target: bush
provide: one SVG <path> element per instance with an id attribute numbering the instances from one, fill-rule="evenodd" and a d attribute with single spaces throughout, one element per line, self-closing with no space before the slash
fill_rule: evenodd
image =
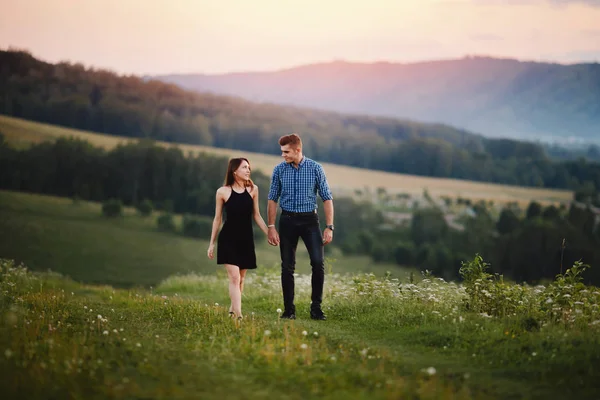
<path id="1" fill-rule="evenodd" d="M 505 283 L 502 275 L 488 273 L 489 264 L 483 261 L 483 259 L 478 253 L 473 260 L 466 263 L 463 262 L 459 272 L 464 281 L 465 289 L 467 296 L 465 299 L 465 306 L 468 310 L 490 316 L 505 316 L 514 314 L 518 312 L 522 313 L 527 306 L 525 299 L 525 287 L 518 285 Z"/>
<path id="2" fill-rule="evenodd" d="M 167 213 L 160 215 L 157 219 L 158 230 L 165 232 L 174 232 L 176 229 L 175 223 L 174 221 L 173 214 L 169 213 Z"/>
<path id="3" fill-rule="evenodd" d="M 405 266 L 409 266 L 413 265 L 415 248 L 413 244 L 409 242 L 402 242 L 398 243 L 394 251 L 394 257 L 397 264 Z"/>
<path id="4" fill-rule="evenodd" d="M 147 199 L 146 199 L 140 203 L 136 206 L 136 208 L 140 215 L 145 217 L 150 216 L 153 210 L 153 205 L 151 201 Z"/>
<path id="5" fill-rule="evenodd" d="M 202 218 L 190 216 L 184 216 L 183 223 L 183 235 L 198 238 L 210 238 L 211 233 L 212 229 L 212 220 L 206 218 Z"/>
<path id="6" fill-rule="evenodd" d="M 106 217 L 112 218 L 117 217 L 122 215 L 122 208 L 123 208 L 121 200 L 117 199 L 109 199 L 109 200 L 103 203 L 102 210 L 102 214 Z"/>

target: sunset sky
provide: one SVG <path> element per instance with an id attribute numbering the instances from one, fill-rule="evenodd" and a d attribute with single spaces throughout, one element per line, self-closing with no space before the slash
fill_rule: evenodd
<path id="1" fill-rule="evenodd" d="M 564 62 L 600 61 L 600 0 L 258 0 L 0 0 L 0 49 L 14 47 L 28 49 L 35 56 L 50 62 L 68 60 L 127 74 L 154 74 L 194 72 L 215 73 L 280 69 L 303 64 L 336 60 L 367 62 L 381 61 L 404 62 L 461 57 L 476 54 L 532 60 Z"/>

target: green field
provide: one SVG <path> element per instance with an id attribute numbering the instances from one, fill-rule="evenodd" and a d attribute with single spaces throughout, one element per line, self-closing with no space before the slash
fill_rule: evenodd
<path id="1" fill-rule="evenodd" d="M 147 218 L 140 217 L 133 209 L 126 209 L 123 218 L 109 219 L 102 217 L 100 204 L 85 202 L 74 202 L 70 199 L 14 192 L 0 191 L 0 256 L 26 262 L 29 267 L 35 270 L 50 270 L 65 274 L 78 281 L 122 286 L 143 285 L 154 285 L 174 274 L 198 273 L 211 274 L 220 269 L 215 260 L 209 260 L 206 255 L 208 241 L 188 238 L 178 234 L 159 232 L 156 227 L 156 214 Z M 389 269 L 397 276 L 404 276 L 407 272 L 392 264 L 374 264 L 367 256 L 329 258 L 327 268 L 328 272 L 373 272 L 381 276 Z M 266 239 L 256 235 L 259 268 L 277 269 L 280 262 L 278 249 L 267 244 Z M 308 256 L 299 242 L 297 270 L 301 273 L 310 271 Z M 175 221 L 180 223 L 181 216 Z"/>
<path id="2" fill-rule="evenodd" d="M 543 204 L 567 202 L 572 201 L 572 192 L 567 190 L 540 189 L 442 178 L 436 178 L 383 172 L 323 163 L 329 181 L 336 195 L 347 195 L 366 188 L 374 192 L 379 188 L 385 188 L 388 193 L 406 193 L 415 196 L 420 196 L 426 188 L 432 196 L 448 196 L 454 198 L 461 197 L 475 200 L 492 200 L 497 204 L 509 202 L 516 202 L 524 206 L 533 199 Z M 109 149 L 121 143 L 125 143 L 133 139 L 128 138 L 94 133 L 33 122 L 16 118 L 0 115 L 0 131 L 11 145 L 18 147 L 24 147 L 30 144 L 63 137 L 73 137 L 87 140 L 94 145 Z M 282 160 L 278 155 L 261 154 L 235 150 L 179 144 L 178 147 L 187 154 L 203 152 L 228 157 L 249 157 L 254 169 L 261 170 L 270 176 L 273 167 Z M 173 146 L 173 144 L 157 142 L 158 145 Z M 305 154 L 310 157 L 310 149 Z"/>
<path id="3" fill-rule="evenodd" d="M 600 388 L 600 322 L 598 312 L 600 293 L 597 289 L 564 285 L 541 287 L 506 286 L 484 301 L 499 305 L 509 302 L 511 311 L 503 316 L 489 316 L 478 308 L 465 309 L 464 300 L 469 297 L 465 287 L 429 278 L 415 284 L 363 275 L 334 277 L 326 283 L 325 304 L 328 321 L 308 320 L 310 276 L 297 276 L 298 320 L 285 322 L 277 319 L 280 305 L 279 276 L 265 269 L 249 276 L 243 298 L 244 321 L 239 322 L 228 319 L 225 276 L 193 275 L 170 278 L 151 290 L 85 286 L 54 275 L 32 275 L 0 259 L 0 375 L 0 391 L 5 399 L 230 399 L 597 399 Z M 552 308 L 545 307 L 548 298 L 556 299 Z"/>

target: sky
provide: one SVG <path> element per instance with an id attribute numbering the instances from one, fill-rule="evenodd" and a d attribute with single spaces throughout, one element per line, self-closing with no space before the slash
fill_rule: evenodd
<path id="1" fill-rule="evenodd" d="M 271 71 L 300 65 L 341 60 L 356 62 L 412 62 L 478 55 L 566 63 L 600 61 L 600 0 L 265 0 L 0 0 L 0 49 L 18 48 L 28 50 L 36 57 L 49 62 L 69 61 L 81 63 L 87 67 L 104 68 L 122 74 L 151 75 L 175 73 L 222 73 L 246 71 Z"/>

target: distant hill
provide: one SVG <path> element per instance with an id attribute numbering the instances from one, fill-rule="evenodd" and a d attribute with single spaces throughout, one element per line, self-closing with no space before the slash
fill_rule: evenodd
<path id="1" fill-rule="evenodd" d="M 372 64 L 337 62 L 309 65 L 273 72 L 236 73 L 220 75 L 192 74 L 157 76 L 160 80 L 198 91 L 239 96 L 255 101 L 307 106 L 329 110 L 406 118 L 426 122 L 437 122 L 459 127 L 491 137 L 505 137 L 546 141 L 557 140 L 564 143 L 571 141 L 600 141 L 600 63 L 569 65 L 531 62 L 483 57 L 467 57 L 462 59 L 405 64 L 381 62 Z"/>
<path id="2" fill-rule="evenodd" d="M 270 154 L 279 154 L 277 139 L 284 133 L 301 132 L 307 155 L 318 161 L 389 172 L 536 187 L 579 189 L 586 181 L 595 188 L 600 188 L 600 163 L 572 162 L 568 152 L 553 148 L 551 153 L 537 143 L 505 139 L 492 139 L 444 124 L 421 123 L 387 117 L 374 117 L 363 114 L 348 114 L 297 107 L 253 102 L 229 96 L 198 93 L 156 80 L 148 80 L 133 76 L 120 76 L 112 72 L 67 62 L 53 64 L 42 62 L 25 51 L 0 51 L 0 114 L 51 124 L 113 135 L 199 145 Z"/>

